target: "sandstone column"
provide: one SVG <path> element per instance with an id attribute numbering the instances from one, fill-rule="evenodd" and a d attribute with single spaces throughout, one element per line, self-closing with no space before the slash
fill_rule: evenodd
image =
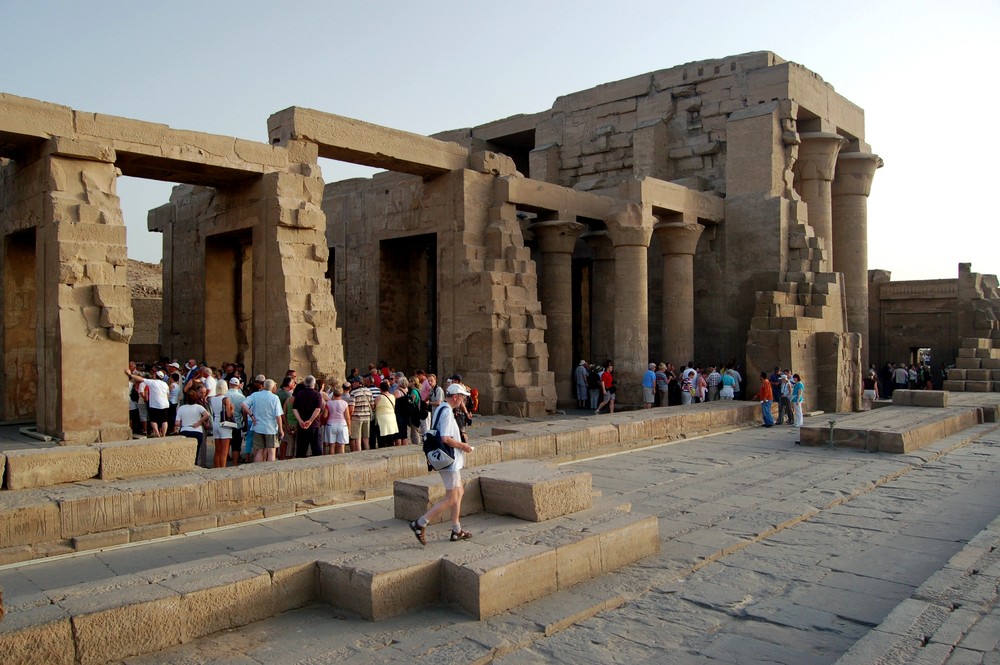
<path id="1" fill-rule="evenodd" d="M 841 153 L 836 163 L 835 178 L 832 185 L 832 208 L 834 257 L 833 270 L 844 274 L 849 332 L 859 333 L 863 341 L 868 342 L 869 315 L 867 245 L 867 201 L 875 171 L 884 164 L 878 156 L 870 153 Z M 867 368 L 869 363 L 869 345 L 864 343 L 861 352 L 861 368 Z"/>
<path id="2" fill-rule="evenodd" d="M 572 306 L 572 255 L 575 244 L 585 225 L 574 221 L 553 220 L 535 223 L 530 226 L 541 252 L 541 271 L 538 282 L 539 299 L 547 322 L 545 338 L 549 354 L 549 367 L 555 376 L 558 403 L 573 405 L 574 401 Z"/>
<path id="3" fill-rule="evenodd" d="M 590 361 L 603 365 L 606 360 L 612 357 L 614 350 L 614 248 L 608 231 L 597 231 L 584 234 L 582 238 L 588 245 L 593 256 L 591 287 L 592 296 L 590 306 L 591 315 L 590 326 L 591 338 Z"/>
<path id="4" fill-rule="evenodd" d="M 652 233 L 653 216 L 645 217 L 639 205 L 628 202 L 622 210 L 612 214 L 605 220 L 614 246 L 615 275 L 614 284 L 614 345 L 615 381 L 617 388 L 617 400 L 620 404 L 636 406 L 642 403 L 641 380 L 649 361 L 648 336 L 648 311 L 647 252 Z"/>
<path id="5" fill-rule="evenodd" d="M 844 139 L 835 133 L 823 132 L 800 133 L 801 143 L 798 150 L 798 157 L 793 167 L 798 183 L 798 190 L 801 197 L 808 206 L 808 219 L 816 235 L 823 239 L 826 260 L 820 271 L 830 271 L 833 258 L 833 247 L 831 185 L 834 175 L 837 157 Z"/>
<path id="6" fill-rule="evenodd" d="M 662 354 L 659 360 L 672 362 L 679 367 L 694 359 L 694 288 L 693 259 L 699 239 L 704 228 L 700 223 L 662 222 L 655 225 L 653 230 L 657 237 L 663 255 L 662 324 Z"/>

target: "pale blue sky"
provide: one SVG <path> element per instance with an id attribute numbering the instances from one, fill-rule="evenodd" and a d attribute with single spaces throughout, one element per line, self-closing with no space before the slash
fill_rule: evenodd
<path id="1" fill-rule="evenodd" d="M 765 49 L 810 68 L 866 111 L 867 139 L 886 164 L 877 174 L 869 202 L 869 265 L 892 270 L 894 279 L 955 277 L 958 262 L 971 262 L 976 272 L 999 272 L 997 215 L 987 196 L 1000 177 L 1000 137 L 991 125 L 1000 101 L 996 71 L 1000 58 L 1000 0 L 956 1 L 729 2 L 679 3 L 663 1 L 576 2 L 507 0 L 503 2 L 263 2 L 255 0 L 65 2 L 0 0 L 0 31 L 4 63 L 0 70 L 0 91 L 94 111 L 164 123 L 176 127 L 266 141 L 266 117 L 291 105 L 305 106 L 425 134 L 549 108 L 557 96 L 603 83 L 688 62 Z M 145 211 L 167 200 L 170 184 L 123 178 L 118 185 L 128 228 L 130 257 L 156 261 L 160 255 L 160 236 L 145 231 Z M 357 168 L 324 161 L 327 181 L 367 173 Z"/>

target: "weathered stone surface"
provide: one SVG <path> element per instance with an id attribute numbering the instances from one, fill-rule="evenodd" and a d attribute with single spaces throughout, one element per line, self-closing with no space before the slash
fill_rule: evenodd
<path id="1" fill-rule="evenodd" d="M 393 498 L 394 514 L 396 518 L 411 521 L 421 516 L 435 503 L 444 497 L 445 490 L 438 474 L 434 473 L 415 478 L 393 481 Z M 480 472 L 476 469 L 463 469 L 462 478 L 464 493 L 462 502 L 461 515 L 468 515 L 484 512 L 483 500 L 480 488 L 479 479 Z M 432 523 L 438 523 L 451 519 L 446 511 L 435 518 Z"/>
<path id="2" fill-rule="evenodd" d="M 97 449 L 86 446 L 67 446 L 58 448 L 9 451 L 7 455 L 6 474 L 6 485 L 8 489 L 16 490 L 34 487 L 40 487 L 89 479 L 97 476 L 100 464 L 100 454 Z"/>
<path id="3" fill-rule="evenodd" d="M 441 591 L 441 562 L 437 559 L 430 559 L 419 553 L 415 556 L 402 552 L 392 555 L 376 556 L 365 561 L 342 564 L 319 562 L 320 598 L 333 606 L 354 612 L 371 621 L 377 621 L 435 603 L 439 600 Z"/>
<path id="4" fill-rule="evenodd" d="M 271 586 L 271 576 L 265 571 L 251 566 L 219 570 L 163 581 L 162 585 L 181 594 L 181 611 L 184 639 L 191 639 L 260 620 L 272 615 L 275 611 Z"/>
<path id="5" fill-rule="evenodd" d="M 194 439 L 180 436 L 169 437 L 101 444 L 95 447 L 100 451 L 100 477 L 106 480 L 195 469 L 195 462 L 197 443 Z"/>
<path id="6" fill-rule="evenodd" d="M 471 561 L 453 560 L 447 558 L 442 561 L 442 594 L 445 600 L 456 603 L 476 619 L 485 619 L 527 602 L 551 594 L 557 590 L 557 570 L 558 558 L 554 549 L 536 545 L 502 552 Z M 510 584 L 511 579 L 517 579 L 519 584 Z"/>
<path id="7" fill-rule="evenodd" d="M 497 514 L 507 514 L 531 521 L 542 521 L 591 507 L 592 493 L 590 474 L 580 473 L 543 466 L 536 462 L 522 462 L 499 465 L 483 471 L 479 479 L 485 511 Z"/>

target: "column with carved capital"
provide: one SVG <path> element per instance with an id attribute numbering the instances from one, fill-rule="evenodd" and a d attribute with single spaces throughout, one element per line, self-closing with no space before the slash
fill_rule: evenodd
<path id="1" fill-rule="evenodd" d="M 558 403 L 571 406 L 575 403 L 572 349 L 573 336 L 572 323 L 572 255 L 576 241 L 586 226 L 574 221 L 555 220 L 533 223 L 530 228 L 541 252 L 541 269 L 538 282 L 539 298 L 547 324 L 545 339 L 549 355 L 549 368 L 555 376 Z"/>
<path id="2" fill-rule="evenodd" d="M 694 281 L 693 258 L 704 227 L 699 223 L 662 222 L 655 225 L 653 231 L 657 237 L 663 257 L 662 322 L 662 356 L 659 360 L 673 362 L 679 367 L 694 359 Z"/>
<path id="3" fill-rule="evenodd" d="M 837 134 L 826 132 L 807 132 L 800 134 L 801 143 L 798 150 L 798 157 L 793 167 L 796 176 L 797 188 L 802 199 L 808 206 L 808 219 L 817 237 L 823 238 L 826 260 L 820 271 L 830 271 L 833 258 L 833 247 L 831 185 L 834 175 L 838 154 L 845 139 Z"/>
<path id="4" fill-rule="evenodd" d="M 869 363 L 868 334 L 868 314 L 867 201 L 875 171 L 883 165 L 881 158 L 871 153 L 852 152 L 840 154 L 836 163 L 835 177 L 832 186 L 832 207 L 834 256 L 833 271 L 843 273 L 846 293 L 848 331 L 860 333 L 866 343 L 862 345 L 861 367 L 867 368 Z"/>
<path id="5" fill-rule="evenodd" d="M 644 215 L 641 206 L 629 202 L 622 210 L 612 214 L 605 220 L 614 248 L 615 271 L 614 316 L 614 343 L 615 383 L 617 387 L 616 401 L 624 405 L 638 405 L 642 404 L 641 381 L 649 361 L 648 340 L 648 274 L 647 255 L 654 220 L 651 215 Z"/>

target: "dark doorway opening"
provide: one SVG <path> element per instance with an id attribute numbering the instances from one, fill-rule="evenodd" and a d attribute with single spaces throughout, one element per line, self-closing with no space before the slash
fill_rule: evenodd
<path id="1" fill-rule="evenodd" d="M 219 366 L 225 362 L 243 363 L 248 367 L 253 367 L 252 344 L 253 286 L 253 248 L 251 232 L 247 230 L 238 232 L 206 237 L 205 254 L 205 357 L 209 364 Z"/>
<path id="2" fill-rule="evenodd" d="M 36 417 L 38 372 L 36 331 L 37 327 L 38 298 L 36 276 L 36 230 L 33 228 L 7 235 L 4 245 L 3 268 L 3 421 L 31 420 Z"/>
<path id="3" fill-rule="evenodd" d="M 382 240 L 380 244 L 379 279 L 379 357 L 388 361 L 391 366 L 408 373 L 417 368 L 434 371 L 437 365 L 437 269 L 436 234 L 424 234 L 415 236 Z"/>

